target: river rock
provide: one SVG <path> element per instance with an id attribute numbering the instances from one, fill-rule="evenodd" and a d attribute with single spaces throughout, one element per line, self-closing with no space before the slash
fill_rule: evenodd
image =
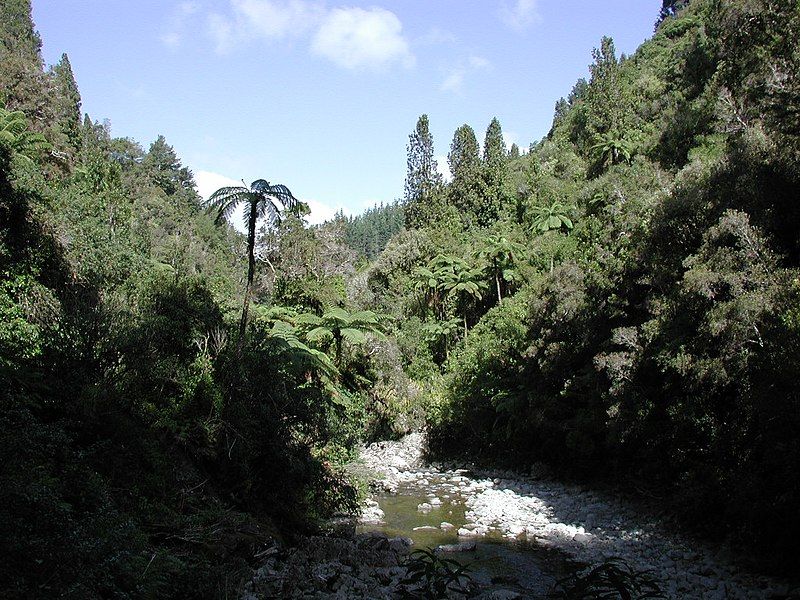
<path id="1" fill-rule="evenodd" d="M 436 550 L 442 552 L 447 553 L 466 552 L 470 552 L 475 551 L 477 547 L 476 542 L 472 541 L 455 544 L 441 545 L 436 548 Z"/>

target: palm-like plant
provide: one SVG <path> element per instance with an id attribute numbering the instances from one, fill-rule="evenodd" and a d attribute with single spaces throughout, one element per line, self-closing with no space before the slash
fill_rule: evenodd
<path id="1" fill-rule="evenodd" d="M 535 206 L 531 209 L 534 215 L 532 225 L 533 230 L 541 234 L 545 234 L 551 231 L 571 230 L 574 226 L 569 216 L 570 208 L 557 200 L 548 206 Z M 554 269 L 554 256 L 550 256 L 550 272 L 552 273 Z"/>
<path id="2" fill-rule="evenodd" d="M 537 232 L 541 233 L 545 233 L 552 230 L 558 231 L 563 229 L 570 230 L 574 227 L 573 223 L 569 217 L 570 208 L 560 202 L 557 201 L 548 206 L 535 206 L 531 208 L 533 215 L 532 229 Z"/>
<path id="3" fill-rule="evenodd" d="M 507 284 L 515 281 L 518 277 L 515 265 L 524 250 L 523 246 L 502 236 L 489 236 L 486 240 L 485 245 L 477 251 L 476 257 L 487 262 L 489 275 L 495 279 L 498 304 L 502 304 L 501 281 Z"/>
<path id="4" fill-rule="evenodd" d="M 633 147 L 631 143 L 623 137 L 613 132 L 607 132 L 598 135 L 596 143 L 590 147 L 590 151 L 595 155 L 595 168 L 598 173 L 605 169 L 607 166 L 619 164 L 624 161 L 630 162 L 633 155 Z"/>
<path id="5" fill-rule="evenodd" d="M 459 297 L 473 300 L 482 298 L 482 291 L 488 286 L 482 279 L 482 270 L 473 268 L 464 260 L 458 257 L 440 254 L 435 257 L 424 267 L 417 268 L 414 273 L 416 280 L 415 287 L 423 292 L 428 303 L 434 310 L 440 320 L 445 318 L 444 300 L 449 296 Z M 463 314 L 466 335 L 467 323 L 466 308 Z"/>
<path id="6" fill-rule="evenodd" d="M 468 325 L 467 321 L 468 303 L 482 299 L 483 292 L 488 286 L 482 278 L 483 274 L 482 270 L 470 267 L 461 260 L 459 263 L 455 263 L 453 271 L 446 274 L 442 286 L 447 295 L 452 295 L 465 299 L 463 317 L 464 331 L 464 335 L 467 336 Z"/>
<path id="7" fill-rule="evenodd" d="M 209 211 L 217 210 L 217 222 L 230 218 L 240 204 L 244 204 L 244 220 L 247 230 L 248 271 L 243 310 L 240 325 L 240 339 L 243 339 L 247 324 L 248 311 L 255 269 L 255 257 L 254 253 L 257 221 L 266 219 L 270 224 L 279 224 L 282 212 L 296 210 L 301 204 L 286 186 L 279 184 L 271 184 L 263 179 L 258 179 L 251 184 L 250 188 L 242 186 L 220 188 L 209 197 L 206 206 Z"/>
<path id="8" fill-rule="evenodd" d="M 422 328 L 423 339 L 431 346 L 438 345 L 443 343 L 445 361 L 449 356 L 449 352 L 451 340 L 457 337 L 457 333 L 461 326 L 461 320 L 457 317 L 447 319 L 434 321 L 425 323 Z"/>
<path id="9" fill-rule="evenodd" d="M 19 156 L 30 162 L 38 154 L 42 151 L 47 149 L 51 146 L 42 135 L 28 130 L 28 124 L 23 111 L 8 111 L 0 106 L 0 144 L 6 146 Z"/>
<path id="10" fill-rule="evenodd" d="M 341 308 L 337 307 L 327 311 L 320 316 L 309 313 L 299 315 L 296 320 L 297 324 L 304 329 L 306 339 L 311 342 L 332 342 L 334 347 L 334 362 L 337 367 L 341 366 L 343 344 L 345 340 L 355 344 L 363 344 L 366 340 L 366 334 L 371 333 L 379 337 L 383 336 L 384 328 L 382 322 L 384 318 L 371 311 L 363 311 L 351 313 Z"/>

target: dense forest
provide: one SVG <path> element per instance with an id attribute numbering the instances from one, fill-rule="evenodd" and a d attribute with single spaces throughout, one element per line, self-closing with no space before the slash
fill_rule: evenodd
<path id="1" fill-rule="evenodd" d="M 773 570 L 800 573 L 794 546 L 800 530 L 800 71 L 800 3 L 775 0 L 664 1 L 654 35 L 631 56 L 619 56 L 608 37 L 592 52 L 590 74 L 557 103 L 551 131 L 526 152 L 506 148 L 499 119 L 489 122 L 482 144 L 470 124 L 457 128 L 449 148 L 450 182 L 438 174 L 428 116 L 422 114 L 409 137 L 404 199 L 315 227 L 306 224 L 307 209 L 287 188 L 261 181 L 202 200 L 190 172 L 163 136 L 145 147 L 81 113 L 81 97 L 66 53 L 53 67 L 44 65 L 29 0 L 2 0 L 0 7 L 0 551 L 0 594 L 4 597 L 224 597 L 234 593 L 265 540 L 316 530 L 332 515 L 358 509 L 359 485 L 345 470 L 359 443 L 426 430 L 432 455 L 525 469 L 542 462 L 564 477 L 596 481 L 656 497 L 705 535 L 745 549 Z M 241 235 L 226 219 L 230 201 L 248 201 L 249 235 Z"/>

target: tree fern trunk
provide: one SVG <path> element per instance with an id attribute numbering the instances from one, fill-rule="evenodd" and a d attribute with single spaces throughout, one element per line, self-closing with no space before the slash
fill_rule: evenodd
<path id="1" fill-rule="evenodd" d="M 255 246 L 255 233 L 257 213 L 256 209 L 255 202 L 251 202 L 250 213 L 248 224 L 248 238 L 247 242 L 248 258 L 248 271 L 246 287 L 244 297 L 243 309 L 239 332 L 240 336 L 240 348 L 243 341 L 246 330 L 248 318 L 248 312 L 254 277 L 255 267 L 254 244 Z"/>

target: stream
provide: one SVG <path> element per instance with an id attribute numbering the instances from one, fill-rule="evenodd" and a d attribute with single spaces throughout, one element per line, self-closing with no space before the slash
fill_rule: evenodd
<path id="1" fill-rule="evenodd" d="M 275 542 L 258 553 L 260 561 L 242 588 L 239 600 L 263 600 L 267 598 L 347 600 L 353 598 L 381 600 L 425 596 L 423 584 L 410 578 L 414 550 L 431 549 L 437 557 L 468 565 L 471 579 L 468 597 L 480 600 L 545 599 L 557 580 L 570 573 L 614 558 L 636 573 L 646 572 L 659 585 L 664 598 L 678 600 L 786 600 L 799 597 L 792 584 L 745 570 L 724 547 L 706 545 L 675 531 L 667 521 L 608 492 L 560 482 L 539 466 L 527 474 L 463 469 L 456 465 L 427 464 L 423 459 L 424 437 L 414 433 L 399 441 L 373 443 L 361 451 L 361 461 L 351 466 L 357 475 L 370 481 L 371 495 L 364 502 L 355 533 L 351 516 L 331 524 L 331 533 L 298 539 L 291 546 Z"/>
<path id="2" fill-rule="evenodd" d="M 362 468 L 372 476 L 372 495 L 364 505 L 358 529 L 359 533 L 380 532 L 390 537 L 411 539 L 411 549 L 438 549 L 438 555 L 469 564 L 474 581 L 499 593 L 498 598 L 543 598 L 556 581 L 574 568 L 619 558 L 637 572 L 648 572 L 659 584 L 666 598 L 723 600 L 781 598 L 791 589 L 786 582 L 748 572 L 736 564 L 726 549 L 705 545 L 675 532 L 669 525 L 612 495 L 577 485 L 564 484 L 544 474 L 518 474 L 507 472 L 480 472 L 424 462 L 423 457 L 424 437 L 414 433 L 399 441 L 374 443 L 361 451 Z"/>
<path id="3" fill-rule="evenodd" d="M 476 536 L 464 529 L 464 525 L 468 522 L 465 489 L 473 490 L 465 482 L 469 481 L 467 471 L 436 471 L 426 470 L 417 472 L 418 476 L 401 482 L 394 491 L 382 491 L 374 494 L 365 511 L 366 517 L 358 527 L 360 533 L 379 531 L 391 537 L 403 537 L 412 540 L 412 549 L 433 549 L 444 558 L 449 558 L 467 566 L 472 581 L 482 586 L 508 592 L 507 597 L 543 597 L 568 570 L 567 557 L 557 550 L 549 550 L 537 544 L 505 535 L 497 528 L 488 528 L 484 534 Z"/>

